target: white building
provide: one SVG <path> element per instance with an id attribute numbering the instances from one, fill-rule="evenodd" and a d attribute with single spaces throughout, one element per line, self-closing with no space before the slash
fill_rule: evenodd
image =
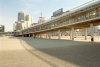
<path id="1" fill-rule="evenodd" d="M 25 17 L 26 25 L 27 23 L 26 27 L 32 26 L 31 25 L 33 22 L 33 17 L 29 15 L 26 15 Z"/>
<path id="2" fill-rule="evenodd" d="M 30 27 L 33 22 L 33 17 L 29 15 L 25 15 L 22 11 L 20 12 L 18 12 L 18 21 L 16 21 L 13 25 L 13 29 L 14 31 L 17 30 L 15 31 L 20 30 Z"/>
<path id="3" fill-rule="evenodd" d="M 16 21 L 13 25 L 13 29 L 14 31 L 17 30 L 17 25 Z"/>

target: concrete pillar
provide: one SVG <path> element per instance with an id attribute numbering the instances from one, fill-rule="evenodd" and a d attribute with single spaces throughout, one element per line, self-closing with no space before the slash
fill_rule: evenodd
<path id="1" fill-rule="evenodd" d="M 30 34 L 31 36 L 32 38 L 32 33 Z"/>
<path id="2" fill-rule="evenodd" d="M 85 40 L 87 40 L 87 28 L 84 28 L 84 33 L 85 31 L 84 36 L 85 34 Z"/>
<path id="3" fill-rule="evenodd" d="M 33 38 L 33 33 L 32 36 Z"/>
<path id="4" fill-rule="evenodd" d="M 94 34 L 93 36 L 94 32 L 94 29 L 93 24 L 90 24 L 90 28 L 91 36 L 91 41 L 94 41 Z"/>
<path id="5" fill-rule="evenodd" d="M 34 34 L 31 36 L 34 37 Z"/>
<path id="6" fill-rule="evenodd" d="M 27 33 L 26 36 L 27 38 Z"/>
<path id="7" fill-rule="evenodd" d="M 74 40 L 74 27 L 72 27 L 72 40 Z"/>
<path id="8" fill-rule="evenodd" d="M 48 37 L 49 35 L 49 39 L 51 39 L 51 33 L 49 31 Z"/>
<path id="9" fill-rule="evenodd" d="M 58 39 L 61 39 L 61 33 L 59 29 L 58 32 Z"/>
<path id="10" fill-rule="evenodd" d="M 25 38 L 25 33 L 24 36 Z"/>
<path id="11" fill-rule="evenodd" d="M 70 39 L 72 39 L 72 30 L 70 30 Z"/>
<path id="12" fill-rule="evenodd" d="M 48 36 L 48 35 L 47 33 L 46 36 L 46 40 Z"/>
<path id="13" fill-rule="evenodd" d="M 40 34 L 40 38 L 42 38 L 42 34 Z"/>
<path id="14" fill-rule="evenodd" d="M 33 37 L 33 34 L 31 34 L 31 37 Z"/>
<path id="15" fill-rule="evenodd" d="M 29 34 L 27 34 L 27 37 L 29 37 Z"/>
<path id="16" fill-rule="evenodd" d="M 29 37 L 31 37 L 31 34 L 29 34 Z"/>
<path id="17" fill-rule="evenodd" d="M 26 37 L 27 37 L 26 33 L 25 36 Z"/>
<path id="18" fill-rule="evenodd" d="M 33 37 L 36 38 L 35 34 L 33 34 Z"/>

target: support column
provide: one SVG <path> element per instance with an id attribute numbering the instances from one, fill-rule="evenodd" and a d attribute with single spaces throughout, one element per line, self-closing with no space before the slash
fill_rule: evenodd
<path id="1" fill-rule="evenodd" d="M 30 37 L 32 37 L 32 33 L 31 32 Z"/>
<path id="2" fill-rule="evenodd" d="M 58 39 L 61 39 L 61 33 L 59 29 L 58 32 Z"/>
<path id="3" fill-rule="evenodd" d="M 34 34 L 32 34 L 32 37 L 34 37 Z"/>
<path id="4" fill-rule="evenodd" d="M 31 34 L 29 34 L 29 37 L 31 37 Z"/>
<path id="5" fill-rule="evenodd" d="M 72 40 L 74 40 L 74 27 L 72 27 Z"/>
<path id="6" fill-rule="evenodd" d="M 48 35 L 47 33 L 46 36 L 46 40 L 48 36 Z"/>
<path id="7" fill-rule="evenodd" d="M 85 34 L 85 40 L 87 40 L 87 28 L 84 28 L 84 33 L 85 31 L 84 36 Z"/>
<path id="8" fill-rule="evenodd" d="M 51 33 L 49 31 L 49 39 L 51 39 Z"/>
<path id="9" fill-rule="evenodd" d="M 37 37 L 35 36 L 37 35 L 33 34 L 34 39 Z"/>
<path id="10" fill-rule="evenodd" d="M 32 34 L 32 37 L 34 37 L 34 34 Z"/>
<path id="11" fill-rule="evenodd" d="M 40 34 L 40 38 L 42 38 L 42 34 Z"/>
<path id="12" fill-rule="evenodd" d="M 94 41 L 94 36 L 93 33 L 94 35 L 94 31 L 93 27 L 94 29 L 93 24 L 90 24 L 90 28 L 91 36 L 91 41 Z"/>
<path id="13" fill-rule="evenodd" d="M 70 39 L 72 39 L 72 30 L 70 30 Z"/>
<path id="14" fill-rule="evenodd" d="M 26 37 L 27 37 L 26 33 L 25 36 Z"/>
<path id="15" fill-rule="evenodd" d="M 31 38 L 33 36 L 32 32 L 31 34 Z"/>

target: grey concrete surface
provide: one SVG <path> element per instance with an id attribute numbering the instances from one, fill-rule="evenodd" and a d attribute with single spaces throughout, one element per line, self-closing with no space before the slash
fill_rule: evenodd
<path id="1" fill-rule="evenodd" d="M 94 42 L 86 41 L 88 42 L 82 41 L 78 41 L 64 40 L 50 39 L 52 40 L 46 39 L 41 39 L 37 38 L 35 39 L 31 37 L 32 38 L 24 37 L 17 37 L 19 38 L 11 37 L 4 37 L 0 38 L 0 67 L 99 67 L 100 65 L 100 42 Z"/>

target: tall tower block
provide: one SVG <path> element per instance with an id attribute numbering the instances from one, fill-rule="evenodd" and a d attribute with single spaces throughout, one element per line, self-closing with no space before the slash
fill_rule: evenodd
<path id="1" fill-rule="evenodd" d="M 21 10 L 21 12 L 18 12 L 18 21 L 24 21 L 24 14 Z"/>

